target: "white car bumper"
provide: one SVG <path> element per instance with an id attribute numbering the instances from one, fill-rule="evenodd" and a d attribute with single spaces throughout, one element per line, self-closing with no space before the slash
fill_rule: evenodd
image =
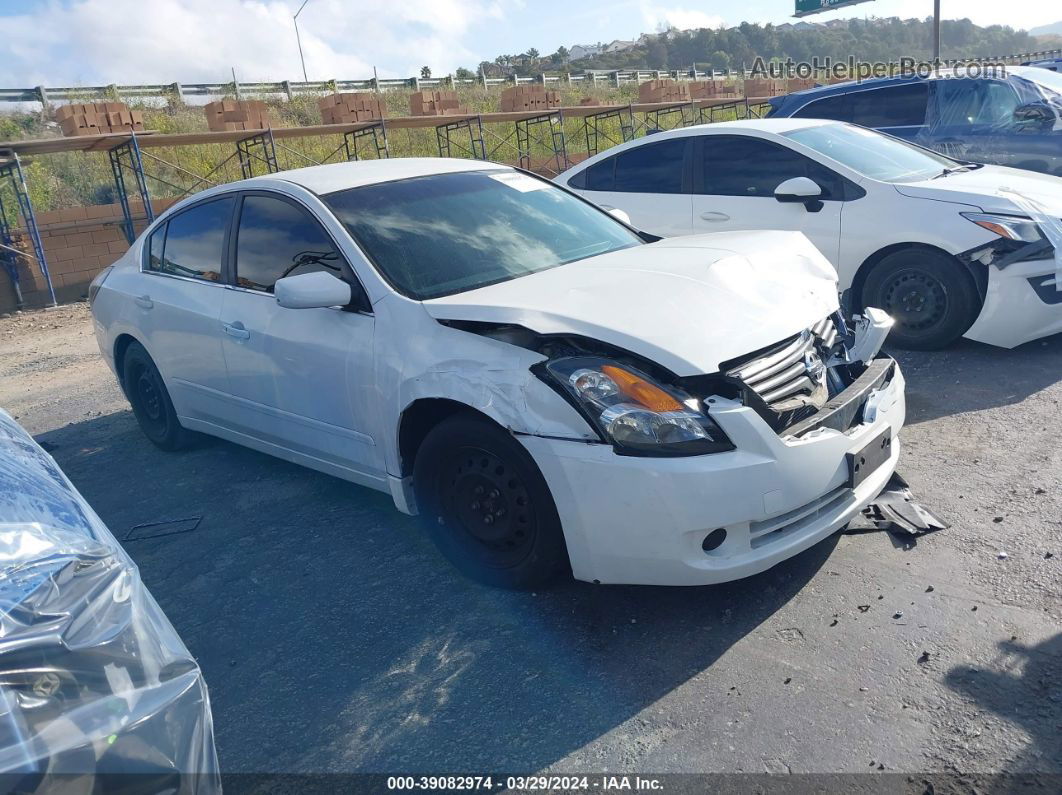
<path id="1" fill-rule="evenodd" d="M 697 585 L 729 581 L 761 572 L 809 547 L 843 527 L 880 493 L 896 467 L 900 448 L 895 436 L 905 419 L 904 380 L 897 365 L 891 381 L 869 395 L 864 422 L 846 432 L 820 428 L 798 440 L 783 440 L 751 409 L 738 405 L 711 413 L 737 448 L 733 452 L 681 458 L 619 457 L 609 445 L 527 436 L 519 437 L 539 465 L 555 499 L 564 530 L 575 578 L 602 583 Z M 860 451 L 888 428 L 893 435 L 891 456 L 854 489 L 849 487 L 848 454 Z M 705 537 L 718 527 L 728 531 L 724 543 L 708 553 L 701 548 Z"/>
<path id="2" fill-rule="evenodd" d="M 1062 292 L 1057 291 L 1053 283 L 1040 287 L 1040 295 L 1030 282 L 1031 278 L 1039 284 L 1045 279 L 1050 281 L 1056 277 L 1058 266 L 1052 258 L 1014 263 L 1003 269 L 990 266 L 986 297 L 982 309 L 974 323 L 964 336 L 977 341 L 1010 349 L 1026 342 L 1062 332 Z"/>

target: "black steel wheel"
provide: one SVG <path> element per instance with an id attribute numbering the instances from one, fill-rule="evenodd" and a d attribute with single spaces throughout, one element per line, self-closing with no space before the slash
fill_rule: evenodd
<path id="1" fill-rule="evenodd" d="M 896 322 L 889 340 L 903 348 L 930 350 L 943 348 L 956 340 L 970 327 L 980 309 L 981 300 L 971 277 L 960 263 L 942 252 L 919 248 L 912 248 L 895 252 L 883 258 L 868 274 L 862 293 L 863 305 L 877 307 L 891 315 Z"/>
<path id="2" fill-rule="evenodd" d="M 148 353 L 139 343 L 132 342 L 124 354 L 122 384 L 141 430 L 150 441 L 163 450 L 174 451 L 188 446 L 193 435 L 181 426 L 160 373 Z"/>
<path id="3" fill-rule="evenodd" d="M 443 421 L 428 434 L 418 451 L 414 467 L 414 485 L 419 515 L 426 531 L 447 559 L 470 578 L 497 587 L 524 588 L 540 585 L 555 576 L 567 563 L 566 549 L 556 507 L 542 475 L 528 453 L 509 433 L 478 416 L 461 414 Z"/>

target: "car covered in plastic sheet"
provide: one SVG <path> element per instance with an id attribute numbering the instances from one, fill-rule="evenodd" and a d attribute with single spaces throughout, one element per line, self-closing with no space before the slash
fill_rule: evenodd
<path id="1" fill-rule="evenodd" d="M 988 71 L 984 77 L 954 77 L 944 72 L 927 77 L 892 77 L 849 82 L 814 88 L 771 99 L 770 117 L 824 119 L 848 122 L 875 129 L 918 144 L 957 159 L 1013 167 L 1062 176 L 1062 73 L 1031 65 Z"/>
<path id="2" fill-rule="evenodd" d="M 221 791 L 207 690 L 197 664 L 141 580 L 136 565 L 56 464 L 9 415 L 0 409 L 0 792 L 146 792 L 199 793 Z"/>

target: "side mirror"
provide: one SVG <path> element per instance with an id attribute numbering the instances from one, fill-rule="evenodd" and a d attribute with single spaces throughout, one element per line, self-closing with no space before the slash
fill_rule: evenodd
<path id="1" fill-rule="evenodd" d="M 1056 113 L 1050 104 L 1045 101 L 1040 101 L 1020 106 L 1015 110 L 1013 114 L 1015 122 L 1040 126 L 1042 125 L 1053 124 L 1056 118 Z"/>
<path id="2" fill-rule="evenodd" d="M 810 178 L 804 177 L 796 177 L 787 180 L 778 185 L 774 192 L 776 200 L 783 203 L 803 203 L 809 212 L 817 212 L 822 209 L 822 188 Z"/>
<path id="3" fill-rule="evenodd" d="M 352 293 L 350 285 L 331 274 L 322 271 L 286 277 L 276 281 L 274 288 L 275 299 L 280 306 L 293 309 L 322 308 L 348 305 L 352 299 Z"/>
<path id="4" fill-rule="evenodd" d="M 630 216 L 623 210 L 619 208 L 608 208 L 608 213 L 617 219 L 629 226 L 633 226 Z"/>

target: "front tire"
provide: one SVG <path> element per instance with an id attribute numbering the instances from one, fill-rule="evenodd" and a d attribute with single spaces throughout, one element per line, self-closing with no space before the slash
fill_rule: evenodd
<path id="1" fill-rule="evenodd" d="M 153 444 L 166 451 L 175 451 L 187 447 L 192 441 L 192 433 L 181 426 L 161 375 L 150 356 L 140 343 L 132 342 L 126 350 L 123 361 L 123 386 L 141 430 Z"/>
<path id="2" fill-rule="evenodd" d="M 941 252 L 916 248 L 911 248 L 889 254 L 873 267 L 868 275 L 862 291 L 863 305 L 881 308 L 894 318 L 895 325 L 890 335 L 890 341 L 902 348 L 918 350 L 936 350 L 950 345 L 969 329 L 980 310 L 981 300 L 971 277 L 955 259 Z"/>
<path id="3" fill-rule="evenodd" d="M 525 589 L 545 584 L 567 566 L 567 554 L 561 525 L 553 499 L 544 478 L 529 454 L 509 433 L 494 424 L 470 414 L 459 414 L 445 420 L 431 430 L 419 448 L 414 465 L 414 487 L 420 519 L 426 533 L 450 562 L 469 578 L 494 587 Z"/>

